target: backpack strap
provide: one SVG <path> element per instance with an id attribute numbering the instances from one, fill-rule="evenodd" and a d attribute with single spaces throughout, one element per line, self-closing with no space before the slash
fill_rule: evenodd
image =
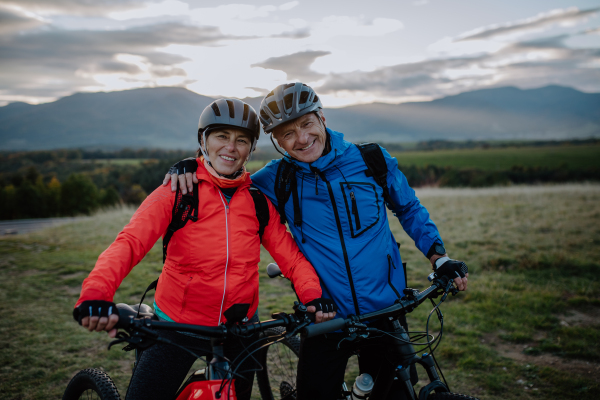
<path id="1" fill-rule="evenodd" d="M 298 204 L 297 195 L 296 175 L 295 172 L 296 167 L 294 165 L 283 158 L 280 162 L 277 171 L 275 179 L 275 196 L 277 200 L 277 206 L 281 223 L 284 224 L 288 221 L 285 214 L 285 205 L 289 199 L 292 191 L 296 192 L 294 200 L 295 222 L 294 220 L 295 225 L 298 219 L 301 222 L 300 208 Z M 295 217 L 298 213 L 299 218 Z"/>
<path id="2" fill-rule="evenodd" d="M 174 233 L 185 226 L 188 220 L 195 222 L 198 220 L 198 205 L 199 201 L 198 192 L 198 183 L 193 183 L 193 192 L 182 195 L 178 184 L 177 187 L 175 201 L 172 213 L 172 219 L 163 238 L 163 263 L 166 261 L 168 245 Z"/>
<path id="3" fill-rule="evenodd" d="M 388 170 L 383 153 L 379 145 L 375 143 L 365 143 L 356 145 L 359 150 L 364 161 L 368 169 L 364 172 L 368 176 L 372 176 L 376 182 L 383 190 L 383 198 L 393 209 L 395 206 L 394 202 L 389 193 L 389 189 L 387 185 L 387 176 Z"/>
<path id="4" fill-rule="evenodd" d="M 249 190 L 254 202 L 256 214 L 259 224 L 259 229 L 258 234 L 262 244 L 262 239 L 265 229 L 269 222 L 270 217 L 268 205 L 266 197 L 264 195 L 258 188 L 251 186 Z"/>

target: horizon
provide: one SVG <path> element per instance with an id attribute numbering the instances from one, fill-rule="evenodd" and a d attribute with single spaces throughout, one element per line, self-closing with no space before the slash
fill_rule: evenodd
<path id="1" fill-rule="evenodd" d="M 573 87 L 557 84 L 550 84 L 542 86 L 524 89 L 516 86 L 504 86 L 480 88 L 451 95 L 443 96 L 427 100 L 415 101 L 410 101 L 395 103 L 376 101 L 368 103 L 359 103 L 336 106 L 325 106 L 323 110 L 332 109 L 339 109 L 361 105 L 377 104 L 396 105 L 416 103 L 427 103 L 432 101 L 455 96 L 465 93 L 469 93 L 479 91 L 498 89 L 507 89 L 511 88 L 523 91 L 529 91 L 552 87 L 557 87 L 575 90 L 587 94 L 600 94 L 600 90 L 592 92 L 587 92 Z M 23 103 L 33 106 L 53 103 L 65 98 L 80 94 L 116 93 L 129 91 L 155 89 L 182 89 L 187 90 L 197 95 L 214 99 L 229 98 L 225 96 L 210 96 L 198 93 L 181 86 L 159 86 L 157 87 L 146 87 L 107 91 L 89 92 L 77 92 L 43 103 L 31 103 L 24 101 L 14 101 L 0 106 L 0 108 L 16 103 Z M 232 96 L 228 97 L 242 100 L 253 100 L 260 99 L 264 96 L 246 97 L 242 98 Z"/>

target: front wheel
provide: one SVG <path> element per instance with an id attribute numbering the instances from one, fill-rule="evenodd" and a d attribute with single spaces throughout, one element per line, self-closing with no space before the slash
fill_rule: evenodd
<path id="1" fill-rule="evenodd" d="M 428 396 L 428 400 L 479 400 L 477 398 L 461 394 L 452 393 L 448 392 L 442 392 L 440 393 L 435 393 Z"/>
<path id="2" fill-rule="evenodd" d="M 73 377 L 69 383 L 65 391 L 62 400 L 120 400 L 120 396 L 115 385 L 110 377 L 104 372 L 98 369 L 90 369 L 83 369 Z"/>
<path id="3" fill-rule="evenodd" d="M 282 328 L 271 328 L 266 330 L 263 334 L 272 345 L 259 353 L 257 358 L 263 369 L 257 372 L 257 381 L 262 400 L 296 400 L 296 381 L 298 358 L 300 347 L 300 338 L 296 336 L 276 342 L 286 330 Z"/>

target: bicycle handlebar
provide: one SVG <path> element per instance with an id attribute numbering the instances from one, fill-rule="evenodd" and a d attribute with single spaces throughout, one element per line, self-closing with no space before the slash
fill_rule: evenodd
<path id="1" fill-rule="evenodd" d="M 437 297 L 439 289 L 448 292 L 452 285 L 452 281 L 445 277 L 441 277 L 434 280 L 432 285 L 421 292 L 413 292 L 409 289 L 405 289 L 405 297 L 399 300 L 393 305 L 377 311 L 357 316 L 351 316 L 345 319 L 335 319 L 315 325 L 308 326 L 302 329 L 301 334 L 309 338 L 341 329 L 353 323 L 360 322 L 392 316 L 396 316 L 405 311 L 411 311 L 423 302 L 430 297 Z"/>
<path id="2" fill-rule="evenodd" d="M 238 335 L 249 335 L 256 332 L 260 332 L 270 328 L 299 325 L 302 323 L 294 314 L 278 314 L 279 318 L 245 325 L 233 325 L 205 326 L 154 320 L 148 317 L 137 318 L 126 311 L 119 309 L 119 321 L 115 327 L 119 329 L 130 330 L 143 330 L 143 328 L 174 331 L 179 331 L 197 334 L 213 338 L 226 338 L 229 334 Z"/>

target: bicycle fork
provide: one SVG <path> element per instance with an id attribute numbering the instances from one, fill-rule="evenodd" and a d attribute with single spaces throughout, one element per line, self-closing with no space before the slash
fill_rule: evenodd
<path id="1" fill-rule="evenodd" d="M 408 400 L 426 400 L 432 391 L 446 392 L 449 391 L 446 385 L 441 381 L 435 366 L 435 363 L 431 354 L 425 353 L 420 357 L 415 354 L 414 348 L 410 342 L 410 338 L 403 326 L 396 320 L 391 321 L 393 329 L 393 335 L 399 339 L 394 341 L 395 345 L 395 351 L 399 354 L 403 362 L 396 367 L 393 374 L 388 381 L 390 383 L 385 387 L 376 384 L 371 394 L 370 399 L 375 400 L 385 398 L 393 382 L 394 376 L 401 384 Z M 410 366 L 416 363 L 420 364 L 425 370 L 428 376 L 430 383 L 421 389 L 417 397 L 411 381 L 410 372 Z"/>

